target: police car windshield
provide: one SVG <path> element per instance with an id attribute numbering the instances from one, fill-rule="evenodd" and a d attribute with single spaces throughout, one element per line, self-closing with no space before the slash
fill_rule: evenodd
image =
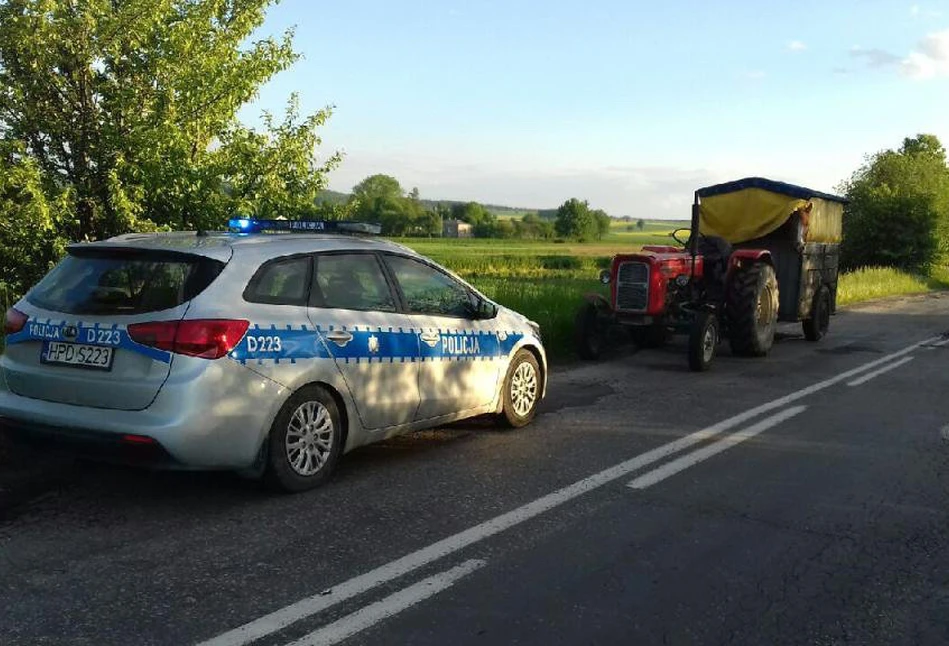
<path id="1" fill-rule="evenodd" d="M 27 299 L 33 304 L 44 309 L 70 314 L 123 315 L 139 314 L 174 308 L 193 298 L 207 287 L 221 271 L 225 263 L 207 258 L 180 254 L 102 251 L 98 253 L 87 252 L 68 256 L 28 294 Z"/>

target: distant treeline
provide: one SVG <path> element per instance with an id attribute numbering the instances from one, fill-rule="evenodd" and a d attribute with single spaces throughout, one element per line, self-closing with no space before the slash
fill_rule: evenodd
<path id="1" fill-rule="evenodd" d="M 602 238 L 609 233 L 611 218 L 603 210 L 591 209 L 588 202 L 573 198 L 568 200 L 556 209 L 534 211 L 469 202 L 421 199 L 417 187 L 406 192 L 396 178 L 378 173 L 366 178 L 355 186 L 349 195 L 334 191 L 323 191 L 317 197 L 312 216 L 332 219 L 349 219 L 379 223 L 382 227 L 384 235 L 401 236 L 437 237 L 444 234 L 444 223 L 448 220 L 456 220 L 471 225 L 470 232 L 474 237 L 491 238 L 549 239 L 560 238 L 584 241 Z M 521 217 L 502 217 L 508 214 L 524 213 Z"/>

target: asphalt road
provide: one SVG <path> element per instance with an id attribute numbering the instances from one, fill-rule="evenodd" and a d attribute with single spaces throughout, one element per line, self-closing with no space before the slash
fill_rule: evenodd
<path id="1" fill-rule="evenodd" d="M 350 453 L 329 486 L 297 496 L 274 496 L 227 474 L 152 473 L 6 450 L 0 466 L 0 644 L 362 644 L 944 644 L 949 642 L 949 341 L 949 296 L 928 296 L 854 308 L 835 316 L 827 339 L 811 345 L 789 326 L 767 359 L 736 359 L 725 350 L 709 374 L 688 373 L 681 343 L 657 351 L 625 352 L 610 361 L 557 370 L 540 418 L 527 429 L 503 433 L 480 421 L 405 437 Z"/>

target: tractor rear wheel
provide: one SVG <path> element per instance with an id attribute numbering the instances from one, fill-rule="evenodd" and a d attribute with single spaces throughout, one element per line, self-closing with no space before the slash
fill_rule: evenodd
<path id="1" fill-rule="evenodd" d="M 585 302 L 575 316 L 574 338 L 576 351 L 579 357 L 584 360 L 596 360 L 600 358 L 605 341 L 605 332 L 604 327 L 601 323 L 598 309 L 593 302 Z"/>
<path id="2" fill-rule="evenodd" d="M 777 322 L 779 301 L 777 280 L 773 267 L 766 263 L 756 263 L 735 269 L 728 286 L 726 309 L 728 319 L 729 339 L 733 354 L 741 356 L 765 356 L 773 345 Z"/>

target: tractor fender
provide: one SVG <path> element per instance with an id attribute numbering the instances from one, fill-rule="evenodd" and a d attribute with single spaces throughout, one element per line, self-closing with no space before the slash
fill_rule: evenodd
<path id="1" fill-rule="evenodd" d="M 728 271 L 729 276 L 739 265 L 746 263 L 764 262 L 774 267 L 774 263 L 772 255 L 770 251 L 766 249 L 738 249 L 733 251 L 729 258 Z"/>

